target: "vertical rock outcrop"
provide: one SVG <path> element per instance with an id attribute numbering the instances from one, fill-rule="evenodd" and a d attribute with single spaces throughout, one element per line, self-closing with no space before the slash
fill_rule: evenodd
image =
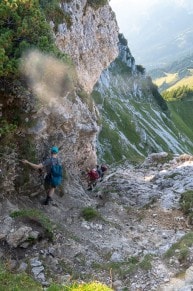
<path id="1" fill-rule="evenodd" d="M 86 0 L 75 0 L 73 1 L 61 4 L 61 8 L 70 16 L 70 27 L 65 23 L 59 25 L 56 35 L 56 43 L 60 50 L 70 55 L 76 67 L 79 81 L 87 92 L 91 92 L 95 83 L 96 83 L 100 76 L 102 71 L 118 56 L 118 28 L 114 12 L 108 4 L 97 9 L 93 9 L 87 2 Z"/>
<path id="2" fill-rule="evenodd" d="M 19 94 L 18 98 L 19 106 L 24 112 L 24 126 L 19 134 L 23 137 L 17 144 L 16 153 L 22 146 L 21 154 L 22 158 L 41 162 L 40 161 L 49 154 L 50 146 L 57 145 L 60 149 L 60 154 L 65 165 L 69 175 L 74 179 L 78 176 L 80 169 L 84 171 L 87 166 L 93 166 L 97 163 L 96 148 L 96 137 L 99 130 L 98 121 L 98 112 L 89 95 L 104 69 L 115 59 L 118 54 L 118 28 L 115 16 L 110 6 L 107 4 L 96 9 L 89 5 L 86 0 L 74 0 L 72 1 L 61 2 L 61 8 L 68 17 L 68 22 L 61 23 L 57 26 L 53 21 L 53 30 L 55 34 L 55 42 L 59 49 L 69 55 L 74 63 L 77 74 L 78 80 L 73 88 L 68 89 L 68 68 L 62 68 L 62 64 L 48 56 L 41 55 L 37 51 L 26 57 L 26 65 L 23 70 L 29 82 L 29 93 Z M 28 148 L 27 140 L 33 141 L 35 149 L 33 158 Z M 24 182 L 23 180 L 18 182 L 18 189 Z M 33 185 L 28 184 L 29 193 Z M 88 94 L 83 96 L 82 91 L 86 91 Z M 34 178 L 32 183 L 37 184 Z M 20 167 L 18 163 L 15 167 Z M 81 91 L 80 87 L 85 89 Z"/>

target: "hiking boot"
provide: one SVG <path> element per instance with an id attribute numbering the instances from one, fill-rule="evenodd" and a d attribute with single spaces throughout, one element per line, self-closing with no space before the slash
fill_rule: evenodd
<path id="1" fill-rule="evenodd" d="M 91 191 L 92 189 L 92 187 L 90 187 L 86 190 Z"/>
<path id="2" fill-rule="evenodd" d="M 50 202 L 54 200 L 50 197 L 48 196 L 47 196 L 43 204 L 44 205 L 49 205 Z"/>

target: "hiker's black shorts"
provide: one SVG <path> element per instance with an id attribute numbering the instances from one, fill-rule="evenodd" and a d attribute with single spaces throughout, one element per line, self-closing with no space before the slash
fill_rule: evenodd
<path id="1" fill-rule="evenodd" d="M 50 189 L 51 188 L 55 188 L 57 187 L 53 185 L 51 181 L 51 175 L 46 175 L 45 179 L 44 180 L 44 186 L 46 190 Z"/>

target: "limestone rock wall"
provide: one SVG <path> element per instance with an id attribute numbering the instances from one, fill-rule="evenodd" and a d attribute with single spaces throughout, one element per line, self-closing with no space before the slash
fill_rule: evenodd
<path id="1" fill-rule="evenodd" d="M 56 35 L 56 43 L 60 50 L 69 54 L 74 62 L 77 70 L 79 80 L 85 90 L 91 92 L 101 73 L 118 55 L 118 28 L 115 15 L 110 6 L 108 5 L 103 6 L 96 10 L 87 4 L 87 0 L 73 0 L 73 1 L 61 4 L 63 10 L 70 15 L 71 21 L 71 26 L 68 28 L 67 24 L 65 23 L 59 25 Z"/>
<path id="2" fill-rule="evenodd" d="M 62 63 L 48 56 L 43 55 L 38 52 L 32 52 L 24 61 L 26 64 L 23 69 L 23 73 L 27 77 L 29 86 L 28 91 L 24 92 L 17 87 L 17 105 L 22 114 L 23 126 L 16 131 L 16 137 L 18 141 L 15 144 L 14 153 L 19 153 L 19 159 L 23 158 L 36 162 L 40 162 L 49 155 L 51 146 L 56 145 L 60 148 L 60 155 L 67 171 L 67 174 L 72 178 L 69 184 L 73 185 L 72 180 L 75 180 L 81 170 L 85 170 L 89 166 L 93 166 L 97 163 L 96 148 L 95 144 L 99 127 L 97 123 L 99 114 L 97 109 L 91 100 L 87 102 L 79 95 L 78 90 L 83 87 L 88 93 L 92 91 L 94 85 L 105 68 L 114 60 L 118 53 L 118 28 L 115 16 L 108 4 L 95 10 L 87 4 L 87 0 L 72 0 L 74 1 L 61 2 L 61 7 L 70 17 L 70 25 L 63 23 L 56 28 L 53 23 L 56 44 L 60 50 L 70 55 L 75 65 L 75 69 L 77 73 L 78 79 L 74 88 L 67 89 L 66 86 L 60 88 L 61 83 L 65 83 L 66 71 Z M 27 186 L 30 193 L 34 191 L 32 188 L 36 186 L 38 178 L 33 171 L 30 179 L 26 182 L 22 177 L 25 170 L 21 163 L 17 161 L 16 165 L 18 180 L 18 193 L 28 193 Z M 33 141 L 35 150 L 34 157 L 30 156 L 30 141 L 28 145 L 28 140 Z M 14 180 L 9 188 L 11 192 L 14 191 Z M 4 174 L 7 168 L 5 162 L 2 170 Z M 10 167 L 9 174 L 14 177 Z M 9 192 L 4 187 L 4 193 Z"/>

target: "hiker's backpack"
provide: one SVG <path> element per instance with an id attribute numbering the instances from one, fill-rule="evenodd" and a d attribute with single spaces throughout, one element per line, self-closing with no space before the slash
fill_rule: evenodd
<path id="1" fill-rule="evenodd" d="M 103 164 L 101 166 L 102 173 L 103 172 L 107 171 L 108 168 L 107 165 Z"/>
<path id="2" fill-rule="evenodd" d="M 89 175 L 92 180 L 96 180 L 100 178 L 98 177 L 100 177 L 98 172 L 96 171 L 98 170 L 92 169 L 89 173 Z"/>
<path id="3" fill-rule="evenodd" d="M 62 165 L 59 163 L 58 158 L 56 162 L 53 161 L 55 160 L 52 160 L 51 169 L 51 185 L 55 187 L 60 185 L 62 181 Z"/>

